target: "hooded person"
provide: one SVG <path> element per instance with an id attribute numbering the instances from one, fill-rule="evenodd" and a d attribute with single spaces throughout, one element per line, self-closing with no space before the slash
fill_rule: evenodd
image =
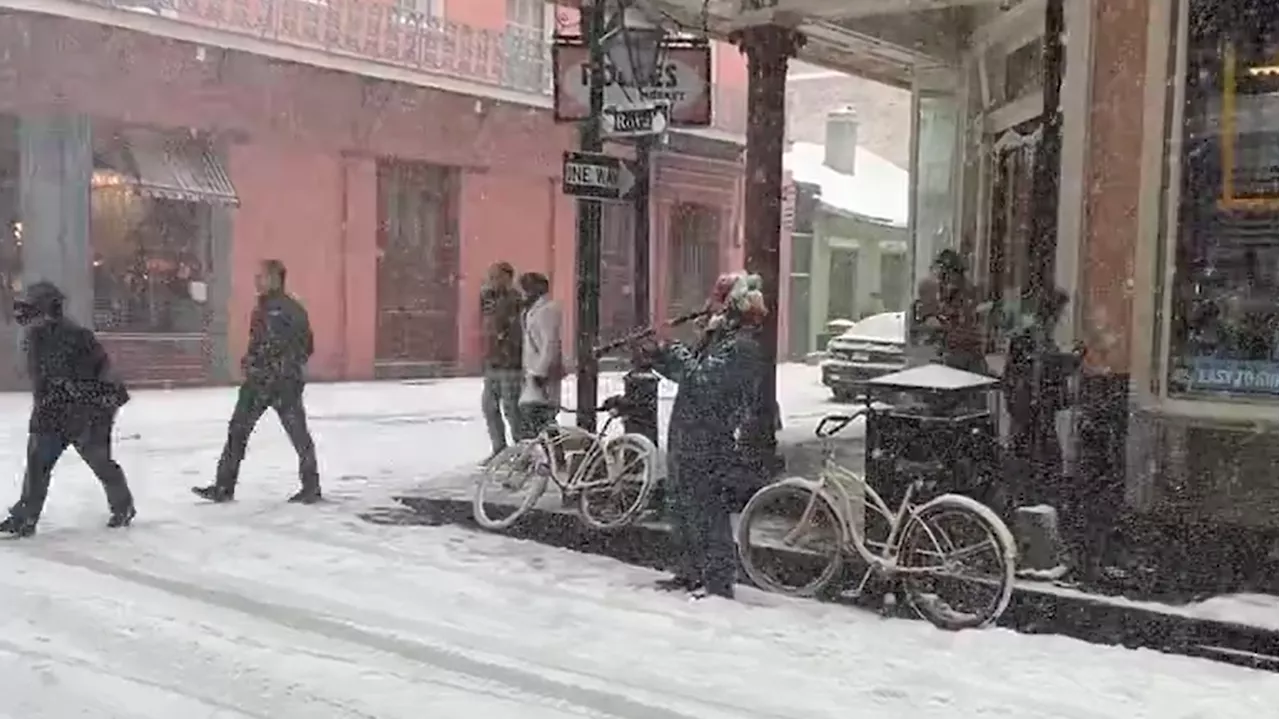
<path id="1" fill-rule="evenodd" d="M 757 338 L 759 328 L 767 312 L 759 276 L 733 272 L 719 277 L 708 301 L 700 339 L 692 345 L 674 341 L 650 348 L 654 370 L 679 386 L 668 427 L 668 469 L 666 491 L 677 554 L 673 577 L 658 582 L 659 589 L 691 591 L 696 597 L 711 594 L 732 599 L 736 572 L 735 550 L 730 520 L 736 488 L 749 470 L 742 464 L 735 434 L 756 405 L 759 384 L 766 370 Z"/>
<path id="2" fill-rule="evenodd" d="M 110 514 L 108 528 L 129 526 L 135 515 L 134 501 L 123 472 L 112 456 L 111 438 L 116 412 L 130 399 L 125 385 L 113 376 L 107 354 L 92 332 L 63 315 L 64 295 L 54 283 L 43 281 L 33 284 L 14 305 L 14 317 L 26 330 L 24 342 L 33 398 L 27 449 L 27 465 L 20 498 L 0 525 L 0 533 L 23 537 L 34 534 L 47 497 L 53 468 L 68 446 L 73 446 L 100 481 L 106 493 Z"/>

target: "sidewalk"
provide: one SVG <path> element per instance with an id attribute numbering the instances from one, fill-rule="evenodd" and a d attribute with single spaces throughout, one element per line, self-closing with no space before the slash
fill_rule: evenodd
<path id="1" fill-rule="evenodd" d="M 999 625 L 1021 633 L 1063 635 L 1093 643 L 1152 649 L 1169 653 L 1203 657 L 1234 664 L 1273 671 L 1280 669 L 1275 597 L 1271 597 L 1271 615 L 1255 604 L 1250 612 L 1240 613 L 1223 600 L 1213 600 L 1213 604 L 1176 606 L 1092 594 L 1049 583 L 1018 580 L 1010 606 Z M 561 508 L 558 493 L 549 492 L 532 512 L 507 533 L 511 536 L 576 551 L 608 556 L 635 565 L 661 569 L 671 555 L 668 526 L 658 519 L 609 533 L 594 532 L 586 527 L 572 510 Z M 437 478 L 395 498 L 415 514 L 408 522 L 472 525 L 472 499 L 476 472 L 463 470 Z M 783 454 L 801 463 L 813 461 L 812 443 L 784 443 Z M 846 442 L 846 450 L 860 455 L 860 441 Z M 843 596 L 836 601 L 853 605 L 865 602 Z"/>

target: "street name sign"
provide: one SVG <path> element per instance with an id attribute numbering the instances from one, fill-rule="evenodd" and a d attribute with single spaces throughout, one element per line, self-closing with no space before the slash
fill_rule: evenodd
<path id="1" fill-rule="evenodd" d="M 565 152 L 562 169 L 563 178 L 562 189 L 564 194 L 576 197 L 603 200 L 628 200 L 636 182 L 636 175 L 629 162 L 625 159 L 597 153 L 575 152 Z"/>
<path id="2" fill-rule="evenodd" d="M 659 135 L 667 130 L 669 103 L 644 103 L 639 105 L 606 107 L 604 111 L 604 130 L 609 134 L 615 136 L 636 136 Z"/>

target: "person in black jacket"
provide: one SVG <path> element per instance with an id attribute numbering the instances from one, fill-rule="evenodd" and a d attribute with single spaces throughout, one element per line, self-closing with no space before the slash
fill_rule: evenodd
<path id="1" fill-rule="evenodd" d="M 720 277 L 708 305 L 709 315 L 700 341 L 692 347 L 674 341 L 652 350 L 654 370 L 679 385 L 668 426 L 668 455 L 667 494 L 677 555 L 674 577 L 658 582 L 660 590 L 688 590 L 698 597 L 708 594 L 733 598 L 736 569 L 735 550 L 730 521 L 734 499 L 749 472 L 736 433 L 758 406 L 758 390 L 767 368 L 755 334 L 766 312 L 758 275 L 731 274 Z"/>
<path id="2" fill-rule="evenodd" d="M 314 349 L 313 336 L 306 311 L 300 303 L 285 292 L 286 268 L 279 260 L 265 260 L 255 278 L 259 298 L 251 317 L 248 349 L 242 361 L 244 379 L 229 423 L 227 439 L 217 467 L 214 485 L 191 488 L 200 497 L 216 502 L 231 501 L 234 497 L 239 469 L 251 434 L 262 414 L 269 408 L 275 411 L 298 455 L 301 490 L 289 498 L 290 502 L 310 504 L 320 500 L 321 496 L 315 447 L 307 426 L 306 415 L 302 400 L 305 382 L 304 369 Z"/>
<path id="3" fill-rule="evenodd" d="M 123 472 L 112 456 L 111 437 L 116 412 L 130 399 L 124 384 L 112 377 L 107 354 L 92 332 L 63 316 L 64 294 L 51 282 L 37 282 L 30 287 L 24 298 L 14 303 L 15 319 L 27 328 L 25 341 L 29 376 L 32 385 L 33 405 L 29 425 L 26 472 L 21 497 L 0 525 L 0 532 L 21 537 L 34 534 L 49 489 L 52 469 L 69 444 L 75 448 L 103 485 L 110 509 L 109 528 L 129 526 L 135 515 L 134 501 Z"/>

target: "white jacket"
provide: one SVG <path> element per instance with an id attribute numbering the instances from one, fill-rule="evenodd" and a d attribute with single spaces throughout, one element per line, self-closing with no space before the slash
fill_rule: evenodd
<path id="1" fill-rule="evenodd" d="M 545 294 L 533 303 L 524 313 L 522 355 L 522 366 L 526 381 L 520 400 L 520 404 L 550 404 L 559 406 L 561 399 L 561 381 L 564 371 L 561 334 L 562 326 L 562 313 L 559 304 Z M 530 379 L 535 378 L 545 378 L 545 397 Z"/>

